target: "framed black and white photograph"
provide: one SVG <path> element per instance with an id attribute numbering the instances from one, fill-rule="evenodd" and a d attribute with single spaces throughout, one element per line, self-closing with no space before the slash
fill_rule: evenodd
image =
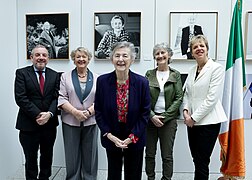
<path id="1" fill-rule="evenodd" d="M 245 45 L 245 51 L 246 59 L 248 60 L 252 60 L 252 40 L 251 42 L 252 38 L 252 11 L 248 12 L 247 11 L 246 17 L 246 21 L 245 36 L 245 43 L 244 41 Z"/>
<path id="2" fill-rule="evenodd" d="M 173 59 L 189 59 L 187 60 L 193 59 L 190 52 L 189 45 L 190 40 L 193 36 L 201 34 L 205 35 L 208 41 L 209 45 L 209 57 L 215 60 L 217 55 L 216 53 L 217 49 L 217 36 L 218 16 L 218 12 L 171 12 L 169 20 L 170 22 L 169 28 L 170 27 L 169 41 L 170 45 L 174 52 Z"/>
<path id="3" fill-rule="evenodd" d="M 38 44 L 44 45 L 48 50 L 50 59 L 64 60 L 68 60 L 69 58 L 69 14 L 67 13 L 56 13 L 54 14 L 26 14 L 26 39 L 27 55 L 27 59 L 30 59 L 31 51 L 34 47 Z"/>
<path id="4" fill-rule="evenodd" d="M 94 15 L 94 44 L 95 60 L 108 60 L 112 48 L 114 43 L 124 41 L 132 42 L 134 44 L 136 53 L 136 60 L 140 60 L 141 44 L 140 38 L 141 36 L 141 13 L 139 12 L 95 12 Z"/>

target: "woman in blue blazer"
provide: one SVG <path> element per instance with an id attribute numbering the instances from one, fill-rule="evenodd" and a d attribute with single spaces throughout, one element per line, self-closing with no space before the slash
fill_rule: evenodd
<path id="1" fill-rule="evenodd" d="M 125 180 L 141 180 L 143 157 L 143 152 L 145 144 L 145 129 L 149 119 L 150 111 L 150 95 L 148 82 L 146 78 L 131 71 L 129 68 L 135 58 L 134 45 L 128 42 L 118 42 L 113 46 L 110 58 L 115 69 L 113 72 L 99 76 L 97 82 L 95 100 L 95 115 L 97 123 L 101 131 L 101 143 L 106 150 L 108 163 L 108 180 L 121 180 L 122 164 L 124 164 L 124 172 Z"/>

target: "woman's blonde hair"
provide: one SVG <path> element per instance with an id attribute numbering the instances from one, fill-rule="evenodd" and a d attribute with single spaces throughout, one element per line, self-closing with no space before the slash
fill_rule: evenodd
<path id="1" fill-rule="evenodd" d="M 77 51 L 82 52 L 89 57 L 88 58 L 89 61 L 92 57 L 92 55 L 90 51 L 86 48 L 82 47 L 78 47 L 78 48 L 72 51 L 70 57 L 71 55 L 71 59 L 74 61 L 75 56 Z"/>
<path id="2" fill-rule="evenodd" d="M 203 35 L 196 35 L 195 37 L 194 35 L 189 44 L 191 55 L 192 53 L 192 46 L 196 43 L 200 41 L 203 41 L 205 44 L 208 52 L 209 48 L 209 46 L 207 38 Z"/>

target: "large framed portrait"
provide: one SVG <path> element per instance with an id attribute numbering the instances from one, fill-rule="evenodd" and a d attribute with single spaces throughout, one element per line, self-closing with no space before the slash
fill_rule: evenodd
<path id="1" fill-rule="evenodd" d="M 94 49 L 95 55 L 94 60 L 108 60 L 111 49 L 116 42 L 126 41 L 134 43 L 136 55 L 136 60 L 140 60 L 141 44 L 141 39 L 140 41 L 141 33 L 141 12 L 95 12 L 94 15 Z"/>
<path id="2" fill-rule="evenodd" d="M 193 36 L 201 34 L 205 35 L 208 41 L 209 45 L 209 57 L 216 60 L 217 42 L 217 36 L 218 16 L 218 12 L 171 12 L 169 20 L 170 22 L 170 29 L 169 40 L 170 46 L 174 52 L 173 59 L 185 59 L 189 60 L 193 58 L 190 52 L 189 45 L 190 40 Z"/>
<path id="3" fill-rule="evenodd" d="M 244 41 L 245 45 L 245 51 L 246 59 L 248 60 L 252 60 L 252 40 L 251 42 L 252 38 L 252 11 L 250 11 L 246 13 L 246 23 L 244 24 L 246 24 L 245 28 L 246 26 L 245 31 L 245 43 Z"/>
<path id="4" fill-rule="evenodd" d="M 48 49 L 50 59 L 64 60 L 68 60 L 69 58 L 69 14 L 67 13 L 56 13 L 54 14 L 26 14 L 26 43 L 27 55 L 27 59 L 30 59 L 31 51 L 37 44 L 40 44 L 44 46 Z"/>

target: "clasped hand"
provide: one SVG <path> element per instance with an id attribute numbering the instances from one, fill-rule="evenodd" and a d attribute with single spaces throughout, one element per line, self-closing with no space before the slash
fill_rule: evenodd
<path id="1" fill-rule="evenodd" d="M 36 117 L 36 121 L 39 125 L 43 125 L 47 123 L 51 116 L 52 115 L 48 112 L 42 112 Z"/>
<path id="2" fill-rule="evenodd" d="M 81 111 L 83 110 L 80 110 L 74 109 L 72 113 L 74 117 L 78 120 L 82 122 L 83 121 L 87 120 L 90 116 L 87 110 Z"/>
<path id="3" fill-rule="evenodd" d="M 188 126 L 189 127 L 193 127 L 195 123 L 195 122 L 192 118 L 189 112 L 185 111 L 184 112 L 183 116 L 184 114 L 184 124 Z"/>
<path id="4" fill-rule="evenodd" d="M 115 146 L 120 148 L 124 149 L 128 148 L 128 144 L 130 144 L 132 142 L 130 138 L 126 138 L 125 140 L 121 140 L 115 136 L 110 133 L 108 133 L 107 138 L 113 142 L 114 142 Z"/>

